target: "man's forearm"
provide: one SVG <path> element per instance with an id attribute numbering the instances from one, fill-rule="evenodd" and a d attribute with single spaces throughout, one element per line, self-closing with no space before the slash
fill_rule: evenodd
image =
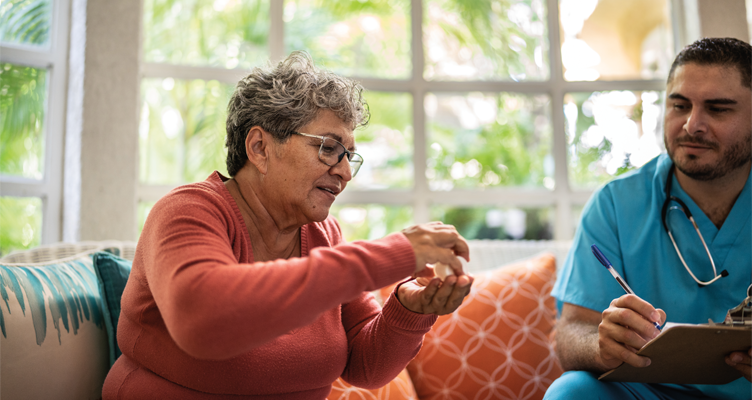
<path id="1" fill-rule="evenodd" d="M 560 320 L 556 329 L 556 351 L 563 369 L 566 370 L 583 370 L 595 372 L 605 372 L 606 368 L 598 362 L 598 326 L 587 322 Z"/>

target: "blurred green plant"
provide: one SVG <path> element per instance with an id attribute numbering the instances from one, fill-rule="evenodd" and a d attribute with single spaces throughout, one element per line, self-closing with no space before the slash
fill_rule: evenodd
<path id="1" fill-rule="evenodd" d="M 438 206 L 431 208 L 431 219 L 454 225 L 458 232 L 466 239 L 534 240 L 549 240 L 553 238 L 552 210 L 548 208 L 503 209 L 491 207 L 444 207 Z"/>
<path id="2" fill-rule="evenodd" d="M 428 169 L 429 181 L 435 190 L 449 190 L 456 187 L 465 188 L 481 188 L 499 186 L 543 186 L 547 177 L 552 179 L 553 171 L 552 165 L 548 169 L 546 164 L 552 164 L 552 134 L 549 113 L 550 103 L 546 96 L 532 97 L 511 93 L 477 94 L 459 97 L 444 95 L 436 95 L 440 109 L 435 117 L 429 120 L 429 148 Z M 452 106 L 460 100 L 463 104 L 469 102 L 470 97 L 486 104 L 496 116 L 492 122 L 482 124 L 476 128 L 463 128 L 458 120 L 475 116 L 472 111 L 457 107 L 455 111 Z M 455 121 L 448 120 L 447 114 L 453 114 Z"/>
<path id="3" fill-rule="evenodd" d="M 17 176 L 34 179 L 41 179 L 43 168 L 43 145 L 44 141 L 43 126 L 45 112 L 44 108 L 47 88 L 46 81 L 47 71 L 34 68 L 4 63 L 0 63 L 0 174 Z"/>
<path id="4" fill-rule="evenodd" d="M 0 63 L 0 174 L 32 179 L 42 179 L 44 152 L 44 130 L 45 106 L 47 94 L 47 70 L 6 63 Z M 1 0 L 0 5 L 0 40 L 4 45 L 27 46 L 43 46 L 49 43 L 51 5 L 49 0 Z M 42 202 L 40 198 L 1 197 L 0 202 L 0 256 L 13 250 L 29 248 L 38 245 L 41 240 Z"/>
<path id="5" fill-rule="evenodd" d="M 285 51 L 302 50 L 309 52 L 318 65 L 343 75 L 375 77 L 389 79 L 406 79 L 411 74 L 410 51 L 410 0 L 292 0 L 285 2 Z"/>
<path id="6" fill-rule="evenodd" d="M 47 44 L 49 40 L 50 25 L 51 5 L 49 0 L 2 0 L 0 3 L 0 42 L 11 44 L 26 45 L 33 45 L 37 46 Z"/>
<path id="7" fill-rule="evenodd" d="M 348 241 L 377 239 L 385 236 L 390 233 L 397 232 L 413 224 L 412 208 L 408 206 L 395 206 L 376 204 L 341 205 L 336 203 L 330 209 L 330 214 L 334 216 L 340 224 L 344 238 Z"/>
<path id="8" fill-rule="evenodd" d="M 358 147 L 358 151 L 364 158 L 364 163 L 358 175 L 348 184 L 348 188 L 373 190 L 387 188 L 392 189 L 413 187 L 413 136 L 412 109 L 413 103 L 411 94 L 405 93 L 366 91 L 364 95 L 371 112 L 371 119 L 366 127 L 355 131 L 356 143 Z"/>
<path id="9" fill-rule="evenodd" d="M 433 53 L 431 48 L 424 44 L 427 56 L 425 76 L 430 79 L 437 79 L 544 80 L 549 77 L 547 54 L 548 42 L 545 3 L 539 0 L 425 0 L 424 5 L 423 33 L 428 43 L 440 50 Z M 440 64 L 448 63 L 455 66 L 472 66 L 473 74 L 462 72 L 462 68 L 443 68 Z"/>
<path id="10" fill-rule="evenodd" d="M 260 65 L 268 58 L 269 0 L 218 0 L 214 1 L 194 0 L 144 0 L 144 38 L 143 49 L 145 62 L 212 66 L 226 68 L 248 68 Z"/>
<path id="11" fill-rule="evenodd" d="M 192 80 L 190 81 L 167 79 L 146 79 L 142 81 L 142 91 L 143 105 L 140 128 L 140 178 L 142 182 L 150 184 L 180 184 L 205 180 L 214 169 L 226 175 L 225 123 L 227 105 L 234 87 L 215 81 Z"/>
<path id="12" fill-rule="evenodd" d="M 41 240 L 42 208 L 42 200 L 39 198 L 0 197 L 0 257 L 7 254 L 13 250 L 26 249 L 40 245 Z"/>

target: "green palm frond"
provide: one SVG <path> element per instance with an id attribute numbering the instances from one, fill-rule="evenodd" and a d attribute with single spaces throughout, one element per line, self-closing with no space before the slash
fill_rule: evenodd
<path id="1" fill-rule="evenodd" d="M 49 0 L 3 0 L 0 6 L 0 41 L 8 43 L 38 45 L 47 43 L 49 39 L 51 7 Z"/>

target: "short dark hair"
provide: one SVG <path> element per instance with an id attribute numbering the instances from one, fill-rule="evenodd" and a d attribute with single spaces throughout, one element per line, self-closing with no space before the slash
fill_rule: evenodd
<path id="1" fill-rule="evenodd" d="M 752 89 L 752 46 L 746 42 L 733 38 L 703 38 L 685 47 L 676 57 L 671 67 L 668 77 L 668 84 L 672 81 L 675 69 L 680 66 L 691 63 L 702 65 L 717 65 L 729 67 L 734 67 L 740 72 L 741 78 L 741 84 L 748 88 Z"/>
<path id="2" fill-rule="evenodd" d="M 226 162 L 228 173 L 232 178 L 244 166 L 247 160 L 245 141 L 250 129 L 255 126 L 259 126 L 270 133 L 277 142 L 285 142 L 293 132 L 313 121 L 321 109 L 330 109 L 339 118 L 354 129 L 366 125 L 370 116 L 368 105 L 362 95 L 364 88 L 357 82 L 316 67 L 308 52 L 296 51 L 275 66 L 269 65 L 265 68 L 254 68 L 251 73 L 239 81 L 229 102 L 226 124 L 226 146 L 228 150 Z"/>

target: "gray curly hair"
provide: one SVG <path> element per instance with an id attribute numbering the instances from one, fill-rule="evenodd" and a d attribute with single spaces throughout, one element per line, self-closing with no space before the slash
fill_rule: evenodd
<path id="1" fill-rule="evenodd" d="M 295 51 L 274 67 L 256 68 L 248 75 L 239 81 L 229 102 L 226 126 L 227 168 L 229 176 L 234 177 L 247 161 L 245 146 L 246 137 L 252 127 L 259 126 L 271 134 L 278 143 L 285 142 L 295 131 L 313 121 L 321 109 L 330 109 L 343 121 L 351 125 L 353 129 L 367 125 L 370 115 L 367 103 L 362 95 L 363 87 L 357 82 L 315 67 L 312 58 L 306 52 Z"/>

